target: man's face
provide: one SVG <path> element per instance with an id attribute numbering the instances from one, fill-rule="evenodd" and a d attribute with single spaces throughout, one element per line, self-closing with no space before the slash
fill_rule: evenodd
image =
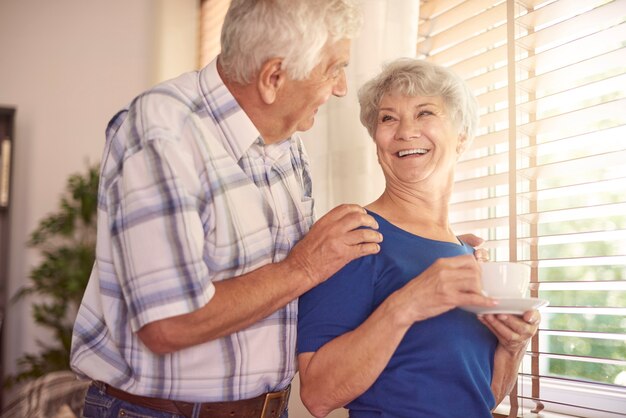
<path id="1" fill-rule="evenodd" d="M 345 96 L 347 89 L 345 69 L 349 61 L 351 40 L 345 39 L 324 47 L 321 61 L 313 70 L 308 78 L 303 80 L 287 80 L 277 102 L 283 109 L 281 113 L 284 131 L 288 133 L 285 137 L 292 135 L 296 131 L 307 131 L 313 126 L 315 115 L 320 107 L 327 102 L 331 95 L 339 97 Z"/>

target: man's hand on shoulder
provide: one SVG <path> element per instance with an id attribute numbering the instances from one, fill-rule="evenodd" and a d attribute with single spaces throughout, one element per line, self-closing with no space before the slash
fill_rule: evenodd
<path id="1" fill-rule="evenodd" d="M 303 239 L 298 242 L 291 251 L 286 261 L 292 263 L 306 274 L 314 286 L 327 279 L 351 261 L 359 257 L 376 253 L 380 250 L 379 244 L 382 240 L 382 235 L 377 231 L 378 227 L 376 220 L 361 207 L 353 204 L 344 204 L 333 209 L 318 220 Z"/>

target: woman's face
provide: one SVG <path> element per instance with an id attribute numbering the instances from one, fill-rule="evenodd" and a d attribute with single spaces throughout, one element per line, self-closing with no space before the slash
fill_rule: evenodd
<path id="1" fill-rule="evenodd" d="M 402 185 L 428 180 L 434 186 L 442 185 L 442 182 L 450 183 L 459 153 L 459 146 L 464 138 L 460 135 L 446 109 L 442 97 L 432 96 L 409 97 L 399 94 L 385 94 L 381 99 L 375 134 L 378 158 L 388 183 L 397 181 Z"/>

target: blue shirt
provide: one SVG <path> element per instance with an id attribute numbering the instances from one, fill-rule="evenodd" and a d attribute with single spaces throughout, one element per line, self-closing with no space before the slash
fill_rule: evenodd
<path id="1" fill-rule="evenodd" d="M 415 323 L 408 331 L 384 370 L 373 385 L 363 394 L 347 405 L 351 417 L 464 418 L 490 418 L 495 401 L 490 387 L 493 369 L 493 360 L 497 339 L 473 314 L 459 309 L 454 309 L 436 317 Z M 355 260 L 328 280 L 302 296 L 299 303 L 298 352 L 314 352 L 332 339 L 356 328 L 393 292 L 424 271 L 439 258 L 473 253 L 473 249 L 466 245 L 431 240 L 412 234 L 393 225 L 374 213 L 370 212 L 375 218 L 384 237 L 380 253 Z"/>

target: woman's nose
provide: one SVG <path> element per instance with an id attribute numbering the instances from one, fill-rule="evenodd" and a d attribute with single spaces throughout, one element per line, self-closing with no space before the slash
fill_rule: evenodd
<path id="1" fill-rule="evenodd" d="M 421 136 L 419 124 L 414 120 L 407 121 L 405 118 L 401 118 L 396 137 L 398 140 L 402 140 L 409 141 L 413 139 L 418 138 Z"/>

